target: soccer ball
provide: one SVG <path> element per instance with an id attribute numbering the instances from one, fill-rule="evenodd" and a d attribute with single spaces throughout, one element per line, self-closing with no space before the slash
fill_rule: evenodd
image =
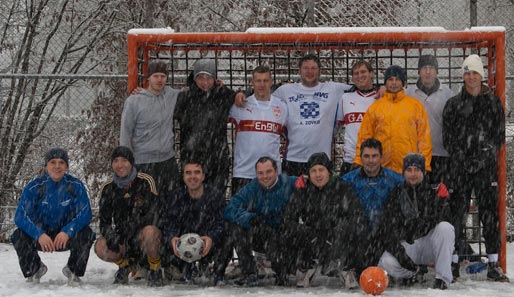
<path id="1" fill-rule="evenodd" d="M 194 233 L 186 233 L 188 234 L 183 234 L 177 242 L 176 246 L 178 254 L 179 254 L 179 258 L 189 263 L 191 263 L 199 260 L 202 258 L 201 253 L 202 255 L 205 245 L 205 244 L 198 234 Z"/>
<path id="2" fill-rule="evenodd" d="M 360 280 L 360 285 L 364 292 L 368 293 L 366 294 L 378 295 L 385 291 L 388 286 L 388 276 L 386 271 L 379 267 L 373 266 L 367 268 L 361 273 Z"/>

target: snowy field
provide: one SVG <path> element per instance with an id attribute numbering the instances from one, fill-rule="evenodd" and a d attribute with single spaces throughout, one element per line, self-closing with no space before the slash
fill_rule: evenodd
<path id="1" fill-rule="evenodd" d="M 289 288 L 283 288 L 271 286 L 252 288 L 244 288 L 232 286 L 228 286 L 221 288 L 204 286 L 173 284 L 158 288 L 145 287 L 144 282 L 136 282 L 126 286 L 112 285 L 113 276 L 116 270 L 116 266 L 99 260 L 95 254 L 91 252 L 88 268 L 80 286 L 76 287 L 68 286 L 65 278 L 61 272 L 68 256 L 68 252 L 49 254 L 41 254 L 42 259 L 49 269 L 48 273 L 42 278 L 40 284 L 30 284 L 25 282 L 18 265 L 17 256 L 11 244 L 0 244 L 0 257 L 1 273 L 0 284 L 0 296 L 45 296 L 49 297 L 62 296 L 70 297 L 79 296 L 107 296 L 111 297 L 122 296 L 213 296 L 217 297 L 236 296 L 240 297 L 269 296 L 325 296 L 329 297 L 358 296 L 367 295 L 360 290 L 351 291 L 343 290 L 331 284 L 313 287 L 305 289 Z M 415 296 L 427 296 L 480 297 L 485 296 L 510 297 L 514 296 L 514 283 L 496 283 L 485 281 L 485 273 L 475 275 L 465 275 L 456 283 L 451 285 L 449 289 L 445 291 L 431 289 L 431 279 L 425 284 L 420 284 L 410 288 L 388 288 L 382 296 L 410 297 Z M 514 243 L 509 243 L 508 248 L 508 270 L 510 277 L 514 279 Z"/>

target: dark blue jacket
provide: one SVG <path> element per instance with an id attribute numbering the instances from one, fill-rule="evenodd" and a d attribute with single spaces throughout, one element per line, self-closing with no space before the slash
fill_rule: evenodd
<path id="1" fill-rule="evenodd" d="M 224 220 L 237 224 L 245 228 L 251 227 L 250 220 L 256 215 L 260 215 L 265 219 L 265 223 L 278 230 L 282 222 L 283 213 L 291 194 L 294 190 L 294 184 L 298 177 L 292 177 L 282 174 L 278 176 L 278 182 L 270 189 L 264 189 L 255 178 L 247 185 L 240 190 L 237 194 L 232 197 L 224 212 Z"/>
<path id="2" fill-rule="evenodd" d="M 51 232 L 66 232 L 70 238 L 77 232 L 90 224 L 92 217 L 92 213 L 87 192 L 82 182 L 69 174 L 65 174 L 63 178 L 57 183 L 53 181 L 46 172 L 44 175 L 31 181 L 24 189 L 17 208 L 14 220 L 15 224 L 23 231 L 36 240 L 44 233 Z"/>
<path id="3" fill-rule="evenodd" d="M 223 194 L 209 185 L 204 185 L 204 192 L 202 197 L 198 199 L 193 199 L 190 197 L 186 186 L 181 187 L 173 191 L 170 196 L 166 197 L 164 201 L 170 201 L 167 207 L 166 213 L 163 219 L 164 240 L 168 245 L 173 237 L 179 237 L 186 233 L 196 233 L 201 236 L 209 236 L 215 245 L 220 243 L 224 229 L 223 214 L 225 203 L 225 198 Z"/>
<path id="4" fill-rule="evenodd" d="M 358 197 L 368 220 L 368 226 L 372 235 L 376 231 L 380 223 L 380 219 L 382 208 L 388 197 L 390 192 L 397 186 L 403 184 L 404 180 L 403 176 L 387 168 L 382 167 L 379 173 L 376 177 L 368 177 L 361 168 L 354 170 L 346 174 L 341 178 L 349 183 L 357 197 Z"/>

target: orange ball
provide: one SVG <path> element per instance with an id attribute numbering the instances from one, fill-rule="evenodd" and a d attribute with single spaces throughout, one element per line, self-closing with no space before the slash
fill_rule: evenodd
<path id="1" fill-rule="evenodd" d="M 378 295 L 384 292 L 388 286 L 388 282 L 389 282 L 387 273 L 381 268 L 376 266 L 372 266 L 365 269 L 362 273 L 360 277 L 360 285 L 364 292 L 368 293 L 366 294 Z"/>

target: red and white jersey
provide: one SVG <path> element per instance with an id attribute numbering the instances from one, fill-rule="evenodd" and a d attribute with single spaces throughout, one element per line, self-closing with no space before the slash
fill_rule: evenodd
<path id="1" fill-rule="evenodd" d="M 287 133 L 287 137 L 288 143 L 285 158 L 289 161 L 306 163 L 309 157 L 314 153 L 324 152 L 330 157 L 336 116 L 337 105 L 344 92 L 352 87 L 344 83 L 330 82 L 320 82 L 317 86 L 310 88 L 304 86 L 300 83 L 287 84 L 282 86 L 275 91 L 274 95 L 285 100 L 288 108 Z"/>
<path id="2" fill-rule="evenodd" d="M 344 146 L 344 155 L 343 160 L 347 163 L 352 163 L 356 153 L 356 147 L 359 131 L 363 117 L 369 106 L 375 101 L 376 91 L 367 94 L 363 94 L 358 89 L 357 91 L 343 94 L 342 98 L 340 99 L 337 116 L 337 125 L 340 126 L 345 125 Z"/>
<path id="3" fill-rule="evenodd" d="M 276 160 L 279 171 L 281 173 L 280 146 L 280 136 L 282 132 L 288 116 L 287 104 L 282 100 L 272 95 L 269 101 L 258 101 L 253 94 L 248 100 L 243 108 L 232 105 L 229 115 L 229 121 L 236 125 L 236 139 L 234 149 L 234 155 L 233 176 L 239 178 L 255 178 L 255 164 L 260 157 L 267 156 Z"/>

